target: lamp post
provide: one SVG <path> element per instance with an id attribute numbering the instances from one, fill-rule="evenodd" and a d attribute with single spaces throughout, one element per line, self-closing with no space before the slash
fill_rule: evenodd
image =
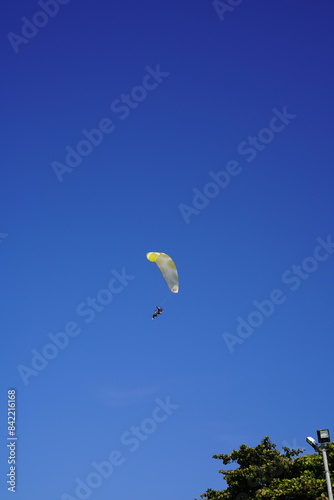
<path id="1" fill-rule="evenodd" d="M 331 483 L 327 457 L 326 448 L 326 443 L 330 442 L 330 437 L 328 429 L 317 430 L 318 443 L 316 443 L 315 439 L 311 437 L 307 437 L 306 440 L 317 452 L 321 450 L 323 458 L 327 486 L 328 496 L 328 500 L 334 500 L 333 497 L 332 487 Z"/>

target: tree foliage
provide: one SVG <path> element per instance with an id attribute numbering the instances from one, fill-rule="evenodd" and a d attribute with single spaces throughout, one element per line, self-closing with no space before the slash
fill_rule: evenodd
<path id="1" fill-rule="evenodd" d="M 201 497 L 208 500 L 245 500 L 249 499 L 262 500 L 323 500 L 328 499 L 322 454 L 305 455 L 300 456 L 304 449 L 291 449 L 283 446 L 283 452 L 278 451 L 267 435 L 257 447 L 249 447 L 244 444 L 240 446 L 239 450 L 233 450 L 231 454 L 214 455 L 213 458 L 222 460 L 224 465 L 236 463 L 239 467 L 232 470 L 218 470 L 224 477 L 228 486 L 226 490 L 218 491 L 208 489 Z M 330 472 L 334 470 L 334 441 L 326 447 Z M 331 479 L 333 485 L 333 475 Z"/>

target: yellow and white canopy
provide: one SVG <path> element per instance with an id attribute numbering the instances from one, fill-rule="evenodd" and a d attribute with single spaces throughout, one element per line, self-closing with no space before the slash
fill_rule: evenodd
<path id="1" fill-rule="evenodd" d="M 175 264 L 173 260 L 167 254 L 158 252 L 148 252 L 146 255 L 147 259 L 152 262 L 155 262 L 160 270 L 170 290 L 174 293 L 178 293 L 179 289 L 179 282 L 177 269 Z"/>

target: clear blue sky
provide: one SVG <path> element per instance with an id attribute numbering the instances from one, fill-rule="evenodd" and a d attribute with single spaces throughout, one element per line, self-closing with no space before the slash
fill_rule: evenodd
<path id="1" fill-rule="evenodd" d="M 0 255 L 1 269 L 1 498 L 11 498 L 7 488 L 7 389 L 17 390 L 16 500 L 125 499 L 193 500 L 208 488 L 221 489 L 225 486 L 217 469 L 222 465 L 211 458 L 214 453 L 227 453 L 243 444 L 256 445 L 267 433 L 278 446 L 306 447 L 305 438 L 320 428 L 330 428 L 333 434 L 334 229 L 333 222 L 333 5 L 332 1 L 245 0 L 219 11 L 211 1 L 65 1 L 53 3 L 20 0 L 6 3 L 0 22 L 2 37 L 2 139 Z M 167 252 L 177 262 L 181 292 L 170 294 L 155 265 L 145 260 L 147 251 Z M 156 304 L 166 307 L 163 316 L 150 321 Z"/>

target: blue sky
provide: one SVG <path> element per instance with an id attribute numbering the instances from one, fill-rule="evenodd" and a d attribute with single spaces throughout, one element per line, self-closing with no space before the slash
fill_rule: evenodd
<path id="1" fill-rule="evenodd" d="M 0 240 L 2 309 L 1 335 L 1 498 L 7 498 L 7 390 L 14 388 L 17 396 L 16 499 L 50 500 L 132 498 L 193 499 L 209 488 L 224 488 L 213 453 L 227 453 L 243 444 L 256 445 L 267 433 L 278 446 L 306 447 L 305 437 L 332 425 L 334 266 L 332 115 L 334 74 L 332 68 L 334 7 L 331 1 L 227 1 L 218 8 L 213 2 L 94 1 L 40 2 L 24 0 L 7 3 L 0 23 L 3 41 L 1 212 Z M 147 251 L 165 252 L 174 258 L 179 271 L 180 293 L 170 294 L 155 265 L 145 260 Z M 150 321 L 156 304 L 165 306 L 163 317 Z"/>

